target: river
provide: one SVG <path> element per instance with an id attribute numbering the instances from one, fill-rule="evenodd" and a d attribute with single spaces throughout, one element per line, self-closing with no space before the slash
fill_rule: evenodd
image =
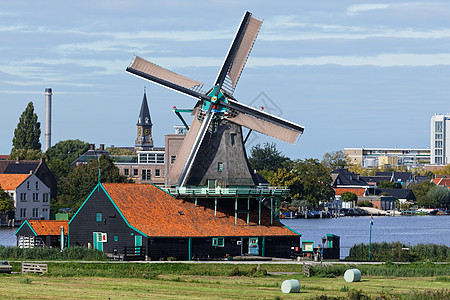
<path id="1" fill-rule="evenodd" d="M 394 242 L 398 241 L 407 245 L 428 244 L 430 243 L 450 246 L 450 215 L 445 215 L 441 216 L 397 216 L 393 217 L 379 216 L 381 217 L 374 216 L 374 220 L 372 228 L 372 242 Z M 348 256 L 349 250 L 353 245 L 361 243 L 369 244 L 370 228 L 370 216 L 364 217 L 348 217 L 324 219 L 288 219 L 282 220 L 283 224 L 303 235 L 301 240 L 310 240 L 314 241 L 316 246 L 326 234 L 334 234 L 340 237 L 341 252 L 340 253 L 341 258 Z"/>
<path id="2" fill-rule="evenodd" d="M 374 216 L 374 223 L 372 229 L 372 242 L 394 242 L 398 241 L 408 245 L 415 245 L 421 243 L 427 244 L 431 243 L 436 244 L 442 244 L 450 247 L 450 215 L 442 216 L 397 216 L 393 217 L 379 216 L 381 217 Z M 319 219 L 283 219 L 283 224 L 294 230 L 302 235 L 302 240 L 311 240 L 315 242 L 315 246 L 321 242 L 321 238 L 327 234 L 334 234 L 340 236 L 341 251 L 340 255 L 342 259 L 347 256 L 351 247 L 355 244 L 364 243 L 369 244 L 370 221 L 370 217 L 343 217 L 341 218 Z M 16 246 L 16 241 L 15 232 L 18 228 L 13 229 L 9 228 L 0 228 L 0 245 L 7 246 Z"/>

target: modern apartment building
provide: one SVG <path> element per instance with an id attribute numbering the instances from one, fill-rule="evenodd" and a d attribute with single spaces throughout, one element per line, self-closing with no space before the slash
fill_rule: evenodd
<path id="1" fill-rule="evenodd" d="M 414 167 L 430 163 L 430 149 L 402 148 L 368 148 L 363 147 L 359 148 L 344 148 L 344 152 L 348 158 L 350 163 L 360 165 L 364 168 L 386 166 L 400 166 L 404 165 L 408 167 Z"/>
<path id="2" fill-rule="evenodd" d="M 431 117 L 431 140 L 430 144 L 431 152 L 431 165 L 445 165 L 450 163 L 450 114 L 444 115 L 440 115 L 436 114 Z"/>

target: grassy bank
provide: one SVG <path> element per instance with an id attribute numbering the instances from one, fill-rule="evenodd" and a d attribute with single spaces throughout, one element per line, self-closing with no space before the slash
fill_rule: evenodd
<path id="1" fill-rule="evenodd" d="M 34 298 L 49 299 L 78 299 L 82 298 L 107 299 L 148 299 L 163 298 L 190 299 L 194 298 L 217 299 L 362 299 L 450 299 L 450 269 L 448 264 L 362 265 L 356 267 L 364 274 L 360 282 L 346 283 L 342 275 L 345 270 L 356 266 L 347 265 L 337 265 L 330 267 L 312 267 L 312 277 L 306 277 L 301 274 L 302 264 L 283 265 L 279 264 L 259 264 L 235 264 L 139 263 L 48 263 L 49 273 L 44 275 L 23 274 L 0 274 L 0 299 Z M 301 284 L 301 294 L 282 294 L 280 286 L 285 279 L 298 279 Z M 20 263 L 16 261 L 13 265 L 14 271 L 20 270 Z M 283 274 L 274 272 L 297 272 L 294 274 Z"/>
<path id="2" fill-rule="evenodd" d="M 265 277 L 268 273 L 279 272 L 289 272 L 302 273 L 302 264 L 236 264 L 192 263 L 86 263 L 68 262 L 62 263 L 50 262 L 48 265 L 50 272 L 44 276 L 57 277 L 97 277 L 120 278 L 154 278 L 160 275 L 169 275 L 210 276 L 214 277 L 223 276 L 228 276 Z M 417 263 L 405 264 L 399 264 L 388 263 L 379 265 L 346 265 L 336 264 L 332 266 L 313 266 L 311 269 L 311 276 L 316 277 L 329 278 L 342 277 L 345 271 L 350 268 L 358 268 L 364 276 L 405 277 L 431 277 L 446 276 L 450 277 L 450 264 Z M 20 271 L 20 262 L 11 262 L 15 271 Z"/>
<path id="3" fill-rule="evenodd" d="M 243 276 L 209 276 L 162 274 L 152 278 L 129 278 L 87 277 L 83 276 L 75 277 L 42 276 L 36 275 L 0 275 L 0 299 L 81 299 L 85 298 L 98 299 L 231 299 L 412 299 L 425 299 L 429 300 L 450 298 L 450 292 L 444 288 L 449 286 L 448 282 L 441 282 L 429 277 L 419 277 L 411 279 L 365 276 L 361 282 L 347 283 L 341 278 L 330 278 L 304 277 L 300 275 L 288 275 L 253 277 Z M 297 294 L 283 294 L 280 288 L 283 281 L 292 278 L 298 279 L 301 284 L 301 292 Z"/>

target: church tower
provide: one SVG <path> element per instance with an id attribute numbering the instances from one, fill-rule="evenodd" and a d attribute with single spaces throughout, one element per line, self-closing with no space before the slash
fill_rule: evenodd
<path id="1" fill-rule="evenodd" d="M 135 151 L 142 150 L 151 150 L 153 147 L 152 128 L 152 124 L 146 95 L 146 91 L 144 89 L 144 94 L 141 106 L 140 114 L 139 115 L 137 124 L 137 137 L 135 141 Z"/>

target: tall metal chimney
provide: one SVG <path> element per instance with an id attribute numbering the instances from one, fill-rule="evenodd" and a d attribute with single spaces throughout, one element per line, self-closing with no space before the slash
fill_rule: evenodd
<path id="1" fill-rule="evenodd" d="M 46 113 L 45 134 L 45 151 L 47 151 L 51 146 L 51 110 L 52 104 L 51 106 L 52 96 L 52 89 L 50 88 L 46 88 L 45 91 L 45 97 Z"/>

